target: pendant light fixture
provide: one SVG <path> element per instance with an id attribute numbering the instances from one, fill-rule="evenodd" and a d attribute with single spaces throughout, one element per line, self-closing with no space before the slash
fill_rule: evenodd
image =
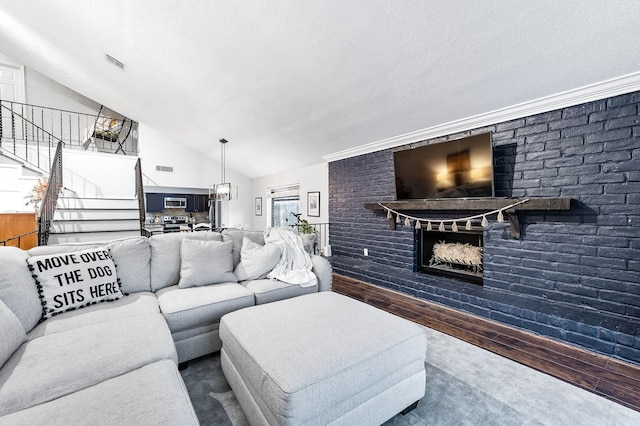
<path id="1" fill-rule="evenodd" d="M 228 142 L 226 139 L 223 138 L 219 140 L 221 147 L 221 182 L 215 186 L 215 195 L 216 199 L 221 200 L 231 200 L 231 183 L 226 182 L 226 168 L 225 149 Z"/>

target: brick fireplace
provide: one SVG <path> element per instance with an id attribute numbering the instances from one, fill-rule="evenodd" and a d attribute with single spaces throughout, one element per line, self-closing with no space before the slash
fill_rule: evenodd
<path id="1" fill-rule="evenodd" d="M 499 123 L 427 141 L 433 143 L 491 131 L 494 162 L 494 181 L 496 196 L 522 198 L 563 197 L 573 199 L 570 210 L 527 210 L 519 215 L 520 239 L 512 238 L 510 223 L 497 223 L 494 216 L 482 231 L 483 259 L 482 286 L 463 281 L 458 277 L 427 274 L 420 270 L 425 260 L 418 250 L 421 239 L 414 227 L 400 223 L 393 231 L 383 211 L 364 208 L 365 203 L 395 202 L 393 148 L 329 163 L 329 208 L 334 272 L 392 289 L 636 363 L 640 363 L 640 218 L 640 92 L 635 92 Z M 460 212 L 428 212 L 429 216 L 453 217 Z M 425 212 L 409 212 L 416 217 Z"/>

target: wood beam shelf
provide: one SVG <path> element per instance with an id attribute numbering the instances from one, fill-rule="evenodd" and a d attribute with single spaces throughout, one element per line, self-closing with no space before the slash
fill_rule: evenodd
<path id="1" fill-rule="evenodd" d="M 397 211 L 402 210 L 425 211 L 441 211 L 445 210 L 453 211 L 457 210 L 474 211 L 480 211 L 485 210 L 489 211 L 503 208 L 510 205 L 524 200 L 524 198 L 468 198 L 466 199 L 423 199 L 396 201 L 385 201 L 380 203 L 387 207 Z M 570 210 L 571 206 L 571 198 L 529 198 L 527 202 L 514 207 L 512 210 Z M 377 210 L 383 210 L 385 209 L 375 202 L 364 203 L 364 209 Z"/>
<path id="2" fill-rule="evenodd" d="M 563 197 L 559 198 L 542 197 L 538 198 L 492 198 L 444 199 L 421 199 L 397 201 L 384 201 L 379 203 L 373 202 L 364 203 L 364 208 L 375 211 L 382 211 L 386 210 L 380 204 L 395 211 L 492 211 L 502 209 L 518 202 L 527 201 L 504 211 L 511 225 L 511 238 L 520 238 L 520 211 L 563 211 L 570 210 L 572 205 L 572 199 Z M 396 225 L 395 220 L 389 219 L 391 229 L 395 229 Z"/>

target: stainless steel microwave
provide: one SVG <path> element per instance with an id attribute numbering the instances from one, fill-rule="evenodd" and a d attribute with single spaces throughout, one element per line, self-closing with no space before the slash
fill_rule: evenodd
<path id="1" fill-rule="evenodd" d="M 186 198 L 176 197 L 165 197 L 164 200 L 164 208 L 186 208 Z"/>

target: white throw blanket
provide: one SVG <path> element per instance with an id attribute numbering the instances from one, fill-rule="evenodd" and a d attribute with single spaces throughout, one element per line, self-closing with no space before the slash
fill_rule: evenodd
<path id="1" fill-rule="evenodd" d="M 268 243 L 275 243 L 281 248 L 282 254 L 279 262 L 267 276 L 269 279 L 276 279 L 291 284 L 296 284 L 302 287 L 309 287 L 314 285 L 318 282 L 316 276 L 312 271 L 312 264 L 310 255 L 304 249 L 302 239 L 291 230 L 290 229 L 271 229 L 265 232 L 265 241 Z"/>

